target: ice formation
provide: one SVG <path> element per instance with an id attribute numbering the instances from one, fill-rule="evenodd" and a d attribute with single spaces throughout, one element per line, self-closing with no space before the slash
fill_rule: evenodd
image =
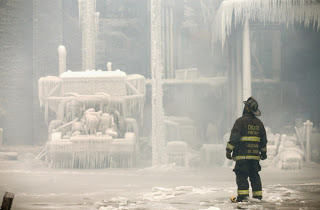
<path id="1" fill-rule="evenodd" d="M 41 106 L 45 108 L 45 119 L 48 120 L 48 111 L 50 110 L 56 114 L 56 119 L 50 121 L 48 128 L 49 138 L 44 150 L 39 154 L 38 158 L 45 158 L 49 165 L 53 167 L 84 168 L 123 167 L 132 167 L 137 141 L 139 127 L 137 121 L 142 120 L 142 111 L 144 106 L 145 96 L 145 78 L 140 75 L 128 75 L 121 71 L 103 71 L 99 70 L 75 72 L 69 70 L 60 75 L 60 77 L 49 76 L 39 79 L 39 98 Z"/>
<path id="2" fill-rule="evenodd" d="M 96 71 L 75 72 L 69 71 L 62 74 L 61 77 L 48 76 L 39 79 L 39 98 L 41 106 L 49 106 L 58 113 L 60 100 L 63 98 L 65 102 L 75 100 L 90 103 L 101 100 L 107 102 L 120 105 L 122 104 L 126 115 L 132 116 L 137 108 L 139 109 L 143 107 L 145 91 L 145 78 L 140 75 L 131 75 L 127 76 L 123 71 L 101 71 Z M 43 99 L 47 99 L 45 105 Z M 95 102 L 98 103 L 103 103 L 101 102 Z"/>
<path id="3" fill-rule="evenodd" d="M 152 137 L 151 135 L 152 143 L 152 165 L 158 165 L 166 163 L 165 148 L 165 137 L 163 119 L 164 121 L 163 99 L 162 78 L 163 72 L 163 68 L 161 50 L 161 0 L 152 0 L 151 3 L 151 58 L 152 80 Z"/>
<path id="4" fill-rule="evenodd" d="M 298 170 L 302 168 L 303 161 L 305 154 L 301 149 L 296 137 L 297 136 L 289 136 L 285 134 L 279 135 L 281 134 L 274 134 L 270 132 L 267 133 L 268 139 L 267 150 L 268 155 L 268 159 L 260 162 L 263 167 L 274 167 L 287 170 Z"/>
<path id="5" fill-rule="evenodd" d="M 313 29 L 320 30 L 320 4 L 313 4 L 312 1 L 304 0 L 224 0 L 222 3 L 218 11 L 214 22 L 212 26 L 213 28 L 213 41 L 221 40 L 223 47 L 227 36 L 231 34 L 232 25 L 242 24 L 246 17 L 253 21 L 258 21 L 264 23 L 270 22 L 275 23 L 284 23 L 288 25 L 296 23 L 308 27 L 312 24 Z"/>
<path id="6" fill-rule="evenodd" d="M 280 143 L 278 147 L 278 153 L 276 157 L 272 160 L 272 164 L 279 168 L 284 169 L 301 169 L 304 155 L 305 155 L 303 151 L 296 145 L 297 140 L 295 136 L 288 136 L 284 134 L 281 137 Z"/>

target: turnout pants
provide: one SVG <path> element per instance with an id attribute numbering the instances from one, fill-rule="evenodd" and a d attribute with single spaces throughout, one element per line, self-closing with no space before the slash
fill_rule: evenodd
<path id="1" fill-rule="evenodd" d="M 260 176 L 258 172 L 261 170 L 261 167 L 258 160 L 238 160 L 233 171 L 235 172 L 236 176 L 236 181 L 238 188 L 238 195 L 237 199 L 238 201 L 242 201 L 244 199 L 249 196 L 249 188 L 248 177 L 249 177 L 251 185 L 252 190 L 253 198 L 262 199 L 262 186 Z"/>

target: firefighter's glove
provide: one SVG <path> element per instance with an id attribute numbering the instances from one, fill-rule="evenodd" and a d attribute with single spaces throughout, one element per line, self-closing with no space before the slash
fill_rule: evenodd
<path id="1" fill-rule="evenodd" d="M 260 159 L 263 160 L 267 159 L 267 154 L 264 152 L 262 152 L 260 156 Z"/>
<path id="2" fill-rule="evenodd" d="M 226 151 L 226 157 L 231 160 L 232 159 L 231 152 L 230 151 Z"/>

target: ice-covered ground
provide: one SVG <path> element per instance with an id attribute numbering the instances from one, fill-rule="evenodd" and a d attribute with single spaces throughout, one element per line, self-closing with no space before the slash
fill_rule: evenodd
<path id="1" fill-rule="evenodd" d="M 294 171 L 266 168 L 260 173 L 263 181 L 264 198 L 262 202 L 252 200 L 247 203 L 233 204 L 229 202 L 229 197 L 236 194 L 235 176 L 231 168 L 216 167 L 208 168 L 182 168 L 173 165 L 140 169 L 112 169 L 86 170 L 52 169 L 47 168 L 40 163 L 33 160 L 37 148 L 19 152 L 19 161 L 0 161 L 0 198 L 6 190 L 15 194 L 12 210 L 20 210 L 55 209 L 67 210 L 72 209 L 76 210 L 81 209 L 89 210 L 93 209 L 108 210 L 128 209 L 137 210 L 159 210 L 171 210 L 178 209 L 184 210 L 240 209 L 320 209 L 320 166 L 316 164 L 304 165 L 302 170 Z"/>

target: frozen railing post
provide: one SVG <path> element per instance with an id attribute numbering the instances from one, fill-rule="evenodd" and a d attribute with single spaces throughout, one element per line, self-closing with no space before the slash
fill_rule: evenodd
<path id="1" fill-rule="evenodd" d="M 111 62 L 107 62 L 107 69 L 108 71 L 112 71 L 112 63 Z"/>
<path id="2" fill-rule="evenodd" d="M 3 198 L 2 204 L 1 206 L 1 210 L 10 210 L 11 208 L 14 196 L 14 194 L 9 192 L 6 192 Z"/>
<path id="3" fill-rule="evenodd" d="M 311 158 L 311 154 L 310 149 L 311 151 L 310 144 L 310 138 L 311 132 L 313 125 L 312 121 L 311 123 L 310 120 L 307 120 L 307 121 L 303 123 L 306 128 L 306 132 L 305 130 L 306 136 L 305 134 L 306 138 L 306 162 L 310 162 Z"/>

